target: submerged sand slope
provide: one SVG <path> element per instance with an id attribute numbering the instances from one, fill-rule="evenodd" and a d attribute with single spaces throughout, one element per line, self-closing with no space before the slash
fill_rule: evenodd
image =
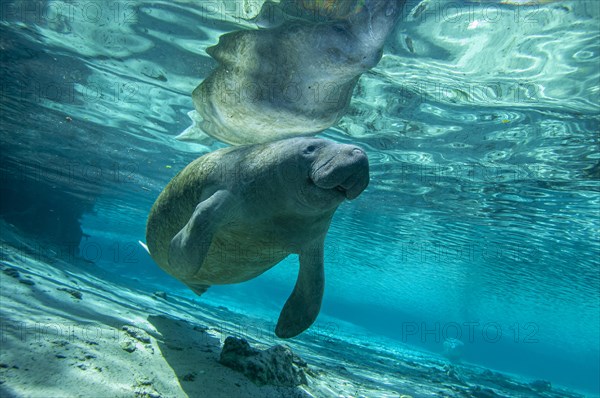
<path id="1" fill-rule="evenodd" d="M 66 263 L 54 264 L 62 269 L 24 257 L 13 248 L 5 245 L 4 260 L 0 265 L 2 336 L 2 348 L 0 358 L 0 397 L 35 397 L 232 397 L 237 396 L 264 397 L 302 396 L 299 389 L 269 387 L 258 387 L 242 375 L 218 363 L 222 340 L 221 333 L 189 321 L 188 309 L 183 309 L 176 299 L 162 300 L 145 292 L 135 291 L 103 281 Z M 20 280 L 31 281 L 28 285 Z"/>
<path id="2" fill-rule="evenodd" d="M 243 375 L 220 364 L 218 360 L 225 337 L 232 335 L 247 339 L 253 347 L 264 349 L 284 341 L 274 338 L 272 326 L 221 307 L 215 307 L 169 293 L 166 299 L 155 296 L 153 290 L 131 280 L 113 278 L 88 264 L 40 257 L 13 234 L 11 241 L 1 242 L 0 275 L 0 397 L 228 397 L 405 397 L 524 397 L 567 398 L 579 395 L 542 384 L 530 384 L 480 367 L 452 365 L 441 358 L 407 350 L 394 349 L 372 336 L 351 342 L 334 330 L 312 329 L 298 338 L 284 343 L 308 363 L 308 386 L 292 387 L 257 386 Z M 10 227 L 2 225 L 3 241 Z"/>

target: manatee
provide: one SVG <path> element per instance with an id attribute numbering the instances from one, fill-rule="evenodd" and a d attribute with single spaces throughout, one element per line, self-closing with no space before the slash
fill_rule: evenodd
<path id="1" fill-rule="evenodd" d="M 200 157 L 188 165 L 169 182 L 154 204 L 148 217 L 146 234 L 147 248 L 151 256 L 161 268 L 200 295 L 212 285 L 240 283 L 256 277 L 274 266 L 290 254 L 298 254 L 300 266 L 296 284 L 281 313 L 275 331 L 277 336 L 284 338 L 294 337 L 308 328 L 315 321 L 320 309 L 324 286 L 324 240 L 334 213 L 339 205 L 346 199 L 354 199 L 367 187 L 369 180 L 368 160 L 364 151 L 356 146 L 310 137 L 297 137 L 267 143 L 223 148 Z"/>
<path id="2" fill-rule="evenodd" d="M 236 31 L 222 35 L 217 45 L 208 48 L 206 52 L 220 64 L 192 93 L 195 108 L 203 120 L 199 125 L 201 130 L 216 139 L 234 145 L 261 143 L 296 136 L 313 135 L 336 124 L 345 113 L 350 101 L 353 90 L 361 74 L 375 66 L 380 60 L 385 39 L 392 30 L 405 0 L 353 0 L 354 7 L 338 11 L 335 17 L 322 22 L 299 18 L 289 20 L 278 26 L 266 29 Z M 183 133 L 178 139 L 192 139 Z"/>
<path id="3" fill-rule="evenodd" d="M 347 0 L 341 1 L 333 0 L 280 0 L 272 1 L 266 0 L 259 13 L 253 20 L 259 27 L 274 27 L 282 24 L 292 19 L 302 19 L 314 22 L 328 22 L 353 18 L 357 15 L 366 15 L 361 13 L 366 10 L 364 0 Z M 373 3 L 366 5 L 373 8 Z"/>

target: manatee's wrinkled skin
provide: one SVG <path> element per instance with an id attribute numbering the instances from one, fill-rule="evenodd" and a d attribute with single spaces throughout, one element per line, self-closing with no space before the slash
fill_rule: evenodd
<path id="1" fill-rule="evenodd" d="M 325 237 L 335 210 L 346 199 L 355 199 L 369 183 L 368 160 L 366 154 L 354 145 L 344 145 L 317 138 L 300 137 L 247 146 L 224 148 L 198 158 L 174 177 L 157 199 L 148 218 L 146 236 L 149 253 L 161 268 L 187 285 L 198 294 L 202 294 L 212 285 L 244 282 L 265 272 L 290 254 L 299 254 L 300 268 L 296 285 L 281 313 L 276 330 L 277 335 L 284 338 L 296 336 L 310 326 L 319 313 L 324 286 L 323 254 Z"/>
<path id="2" fill-rule="evenodd" d="M 315 134 L 337 123 L 345 113 L 350 101 L 353 89 L 361 74 L 375 66 L 380 60 L 385 39 L 392 30 L 400 14 L 404 0 L 363 0 L 360 7 L 338 11 L 341 15 L 321 23 L 302 18 L 286 20 L 282 25 L 267 29 L 235 31 L 221 36 L 217 45 L 207 49 L 208 53 L 219 62 L 219 66 L 192 93 L 195 109 L 203 118 L 200 128 L 209 135 L 221 141 L 234 145 L 266 142 L 289 137 Z M 290 0 L 283 4 L 290 8 Z"/>

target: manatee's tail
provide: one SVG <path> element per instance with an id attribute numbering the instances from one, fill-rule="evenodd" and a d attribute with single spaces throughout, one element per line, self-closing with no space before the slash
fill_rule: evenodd
<path id="1" fill-rule="evenodd" d="M 210 286 L 211 285 L 204 285 L 204 284 L 189 282 L 191 283 L 186 282 L 185 284 L 195 293 L 199 296 L 200 296 L 207 291 Z"/>
<path id="2" fill-rule="evenodd" d="M 143 242 L 138 240 L 138 243 L 145 249 L 148 254 L 150 254 L 150 252 L 147 245 Z"/>

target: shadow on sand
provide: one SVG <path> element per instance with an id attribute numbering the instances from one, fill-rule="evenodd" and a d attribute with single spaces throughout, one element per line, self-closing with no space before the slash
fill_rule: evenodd
<path id="1" fill-rule="evenodd" d="M 218 362 L 222 344 L 220 334 L 200 324 L 193 324 L 187 321 L 162 315 L 150 315 L 147 320 L 155 327 L 162 337 L 156 340 L 163 356 L 178 377 L 180 386 L 189 397 L 233 397 L 237 396 L 274 398 L 279 397 L 300 397 L 305 396 L 301 390 L 294 388 L 264 386 L 260 387 L 254 384 L 243 375 L 228 368 Z"/>

